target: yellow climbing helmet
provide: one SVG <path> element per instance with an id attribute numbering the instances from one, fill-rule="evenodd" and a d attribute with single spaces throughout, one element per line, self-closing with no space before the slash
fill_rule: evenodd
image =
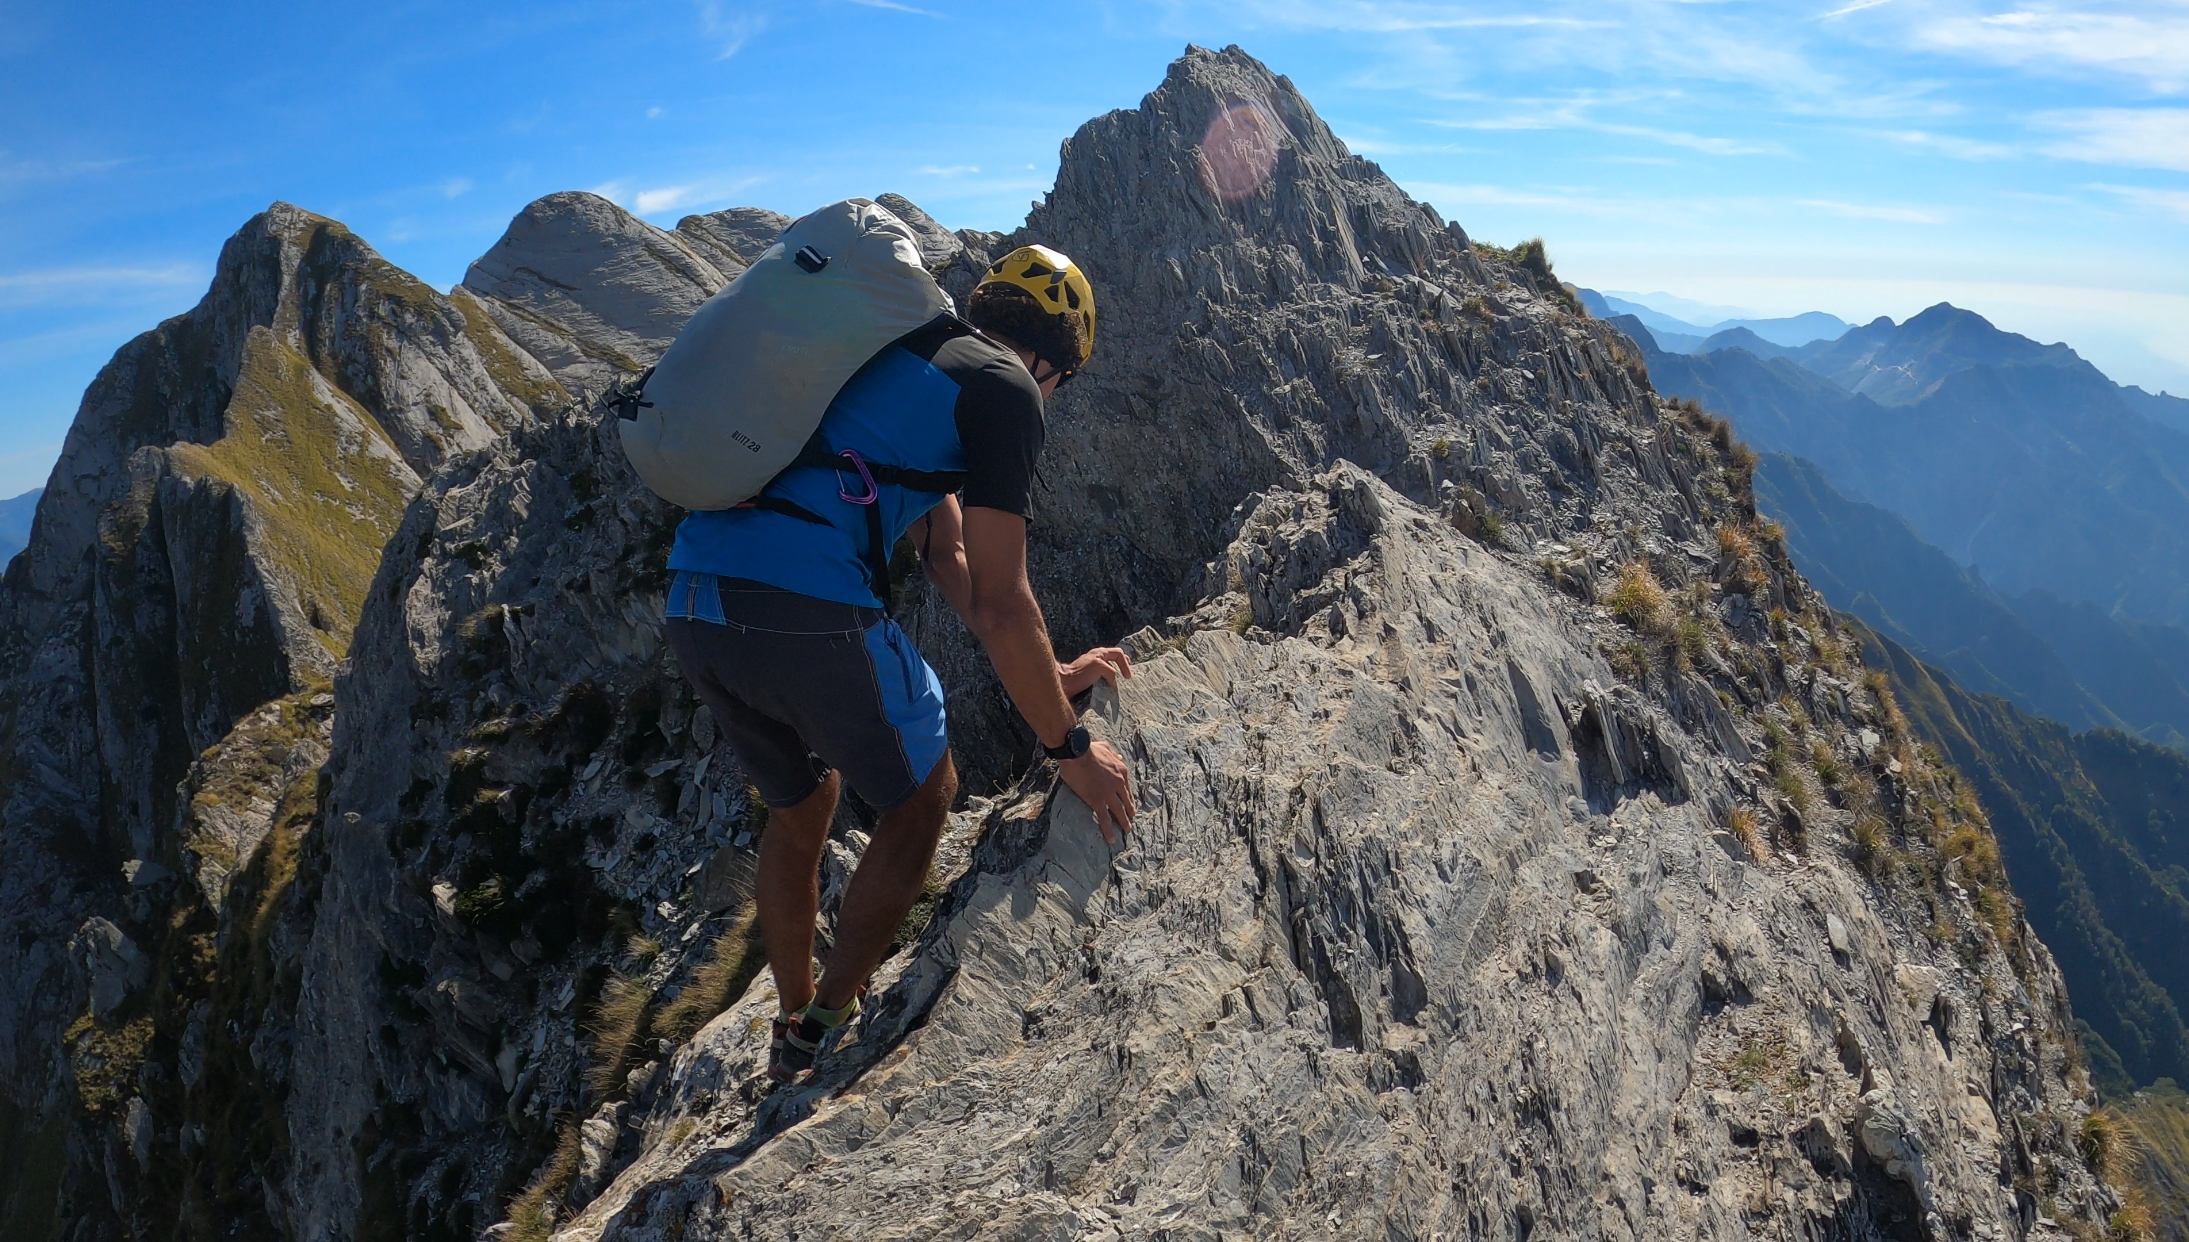
<path id="1" fill-rule="evenodd" d="M 1078 317 L 1081 323 L 1082 350 L 1076 364 L 1083 366 L 1094 350 L 1096 318 L 1093 289 L 1082 270 L 1068 257 L 1045 245 L 1027 245 L 1016 249 L 992 264 L 979 285 L 1006 284 L 1025 290 L 1054 315 Z"/>

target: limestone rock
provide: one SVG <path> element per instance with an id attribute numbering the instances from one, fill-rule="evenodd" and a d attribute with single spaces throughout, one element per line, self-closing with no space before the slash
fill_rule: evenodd
<path id="1" fill-rule="evenodd" d="M 572 387 L 598 388 L 614 375 L 638 370 L 655 360 L 698 306 L 729 279 L 685 236 L 653 227 L 597 195 L 571 191 L 542 198 L 522 211 L 499 241 L 467 271 L 462 287 L 478 298 L 510 337 Z"/>
<path id="2" fill-rule="evenodd" d="M 713 213 L 689 215 L 678 222 L 675 231 L 727 278 L 733 278 L 761 255 L 792 222 L 791 218 L 780 213 L 758 208 L 731 208 Z"/>
<path id="3" fill-rule="evenodd" d="M 1240 501 L 1267 488 L 1299 486 L 1339 459 L 1358 463 L 1420 503 L 1443 504 L 1447 485 L 1495 497 L 1493 519 L 1517 541 L 1585 538 L 1608 564 L 1668 547 L 1694 519 L 1640 370 L 1617 362 L 1618 334 L 1568 313 L 1526 273 L 1472 247 L 1465 235 L 1344 148 L 1293 86 L 1240 51 L 1194 48 L 1138 106 L 1089 121 L 1064 146 L 1056 185 L 1017 232 L 994 243 L 994 254 L 1034 240 L 1057 246 L 1085 267 L 1099 290 L 1098 352 L 1050 405 L 1030 569 L 1058 644 L 1077 650 L 1191 607 L 1204 594 L 1203 567 L 1222 550 Z M 953 704 L 953 737 L 975 779 L 998 780 L 1032 745 L 978 652 L 936 595 L 910 601 L 910 625 L 928 636 Z M 1266 178 L 1219 190 L 1206 173 L 1213 126 L 1250 115 L 1270 145 Z"/>
<path id="4" fill-rule="evenodd" d="M 898 194 L 884 192 L 875 201 L 909 225 L 918 238 L 923 261 L 931 270 L 947 268 L 968 250 L 965 241 L 944 227 L 911 201 Z"/>
<path id="5" fill-rule="evenodd" d="M 70 954 L 82 970 L 92 1015 L 103 1019 L 120 1007 L 130 995 L 150 982 L 151 963 L 135 943 L 114 924 L 103 918 L 94 917 L 84 923 L 69 943 Z"/>
<path id="6" fill-rule="evenodd" d="M 1749 1237 L 1745 1214 L 1774 1177 L 1752 1153 L 1844 1152 L 1832 1116 L 1854 1117 L 1866 1153 L 1921 1206 L 2004 1238 L 2020 1232 L 1995 1186 L 1997 1151 L 1959 1148 L 1860 1090 L 1815 1014 L 1864 1012 L 1859 989 L 1814 940 L 1760 941 L 1758 928 L 1799 925 L 1811 899 L 1866 891 L 1860 874 L 1834 862 L 1783 875 L 1730 859 L 1707 841 L 1739 770 L 1708 738 L 1661 726 L 1691 785 L 1604 762 L 1605 735 L 1556 723 L 1536 742 L 1507 662 L 1551 705 L 1584 702 L 1609 677 L 1583 612 L 1356 468 L 1341 465 L 1298 493 L 1269 493 L 1247 512 L 1228 554 L 1249 596 L 1321 587 L 1275 631 L 1197 630 L 1176 644 L 1145 638 L 1137 676 L 1097 703 L 1098 726 L 1134 761 L 1143 821 L 1127 849 L 1108 850 L 1077 799 L 1042 780 L 984 814 L 979 845 L 908 961 L 893 964 L 856 1039 L 825 1063 L 815 1084 L 761 1099 L 731 1093 L 766 1057 L 756 1031 L 774 1002 L 763 985 L 676 1055 L 643 1128 L 647 1149 L 558 1236 L 589 1240 L 897 1230 L 919 1236 L 1042 1236 L 1110 1230 L 1124 1236 L 1453 1237 L 1473 1219 L 1523 1220 L 1550 1236 Z M 1852 1213 L 1888 1229 L 1897 1202 L 1848 1166 L 1774 1205 L 1797 1235 Z M 1960 1087 L 1919 1024 L 1853 1018 L 1873 1045 L 1932 1090 Z M 1738 1005 L 1713 1004 L 1704 981 L 1714 940 L 1754 940 Z M 1769 1064 L 1818 1068 L 1762 1092 L 1724 1087 L 1748 1062 L 1727 1047 L 1770 1046 Z M 2036 1091 L 2052 1072 L 2043 1056 L 1997 1066 Z M 1634 826 L 1607 846 L 1597 814 Z M 1904 929 L 1921 916 L 1913 906 L 1876 915 Z"/>

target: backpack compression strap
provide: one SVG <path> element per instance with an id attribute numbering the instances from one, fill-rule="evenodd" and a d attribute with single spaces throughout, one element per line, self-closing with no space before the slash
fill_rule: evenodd
<path id="1" fill-rule="evenodd" d="M 885 484 L 917 491 L 945 494 L 954 493 L 963 487 L 968 479 L 965 471 L 927 471 L 881 463 L 866 462 L 854 452 L 832 453 L 816 431 L 787 470 L 803 467 L 837 472 L 855 469 L 868 484 Z M 856 497 L 840 488 L 840 497 L 847 502 L 862 505 L 866 512 L 867 544 L 862 557 L 872 592 L 882 603 L 886 615 L 894 612 L 894 595 L 888 567 L 890 548 L 885 546 L 886 534 L 879 502 L 878 488 L 869 485 L 866 496 Z M 746 503 L 753 507 L 815 524 L 828 525 L 827 520 L 790 500 L 761 494 Z"/>

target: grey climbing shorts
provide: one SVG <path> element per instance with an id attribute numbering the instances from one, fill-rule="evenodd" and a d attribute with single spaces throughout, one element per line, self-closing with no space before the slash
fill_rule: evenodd
<path id="1" fill-rule="evenodd" d="M 900 627 L 880 610 L 812 597 L 747 580 L 679 571 L 669 593 L 665 632 L 685 674 L 729 741 L 755 788 L 770 807 L 790 807 L 806 800 L 833 769 L 839 770 L 860 798 L 880 812 L 909 801 L 947 752 L 946 717 L 939 680 Z"/>

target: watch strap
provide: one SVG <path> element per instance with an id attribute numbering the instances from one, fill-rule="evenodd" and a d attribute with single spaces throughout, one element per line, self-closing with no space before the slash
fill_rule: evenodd
<path id="1" fill-rule="evenodd" d="M 1054 747 L 1043 745 L 1043 751 L 1048 758 L 1063 761 L 1076 759 L 1085 755 L 1091 747 L 1091 736 L 1084 725 L 1074 725 L 1060 745 Z"/>

